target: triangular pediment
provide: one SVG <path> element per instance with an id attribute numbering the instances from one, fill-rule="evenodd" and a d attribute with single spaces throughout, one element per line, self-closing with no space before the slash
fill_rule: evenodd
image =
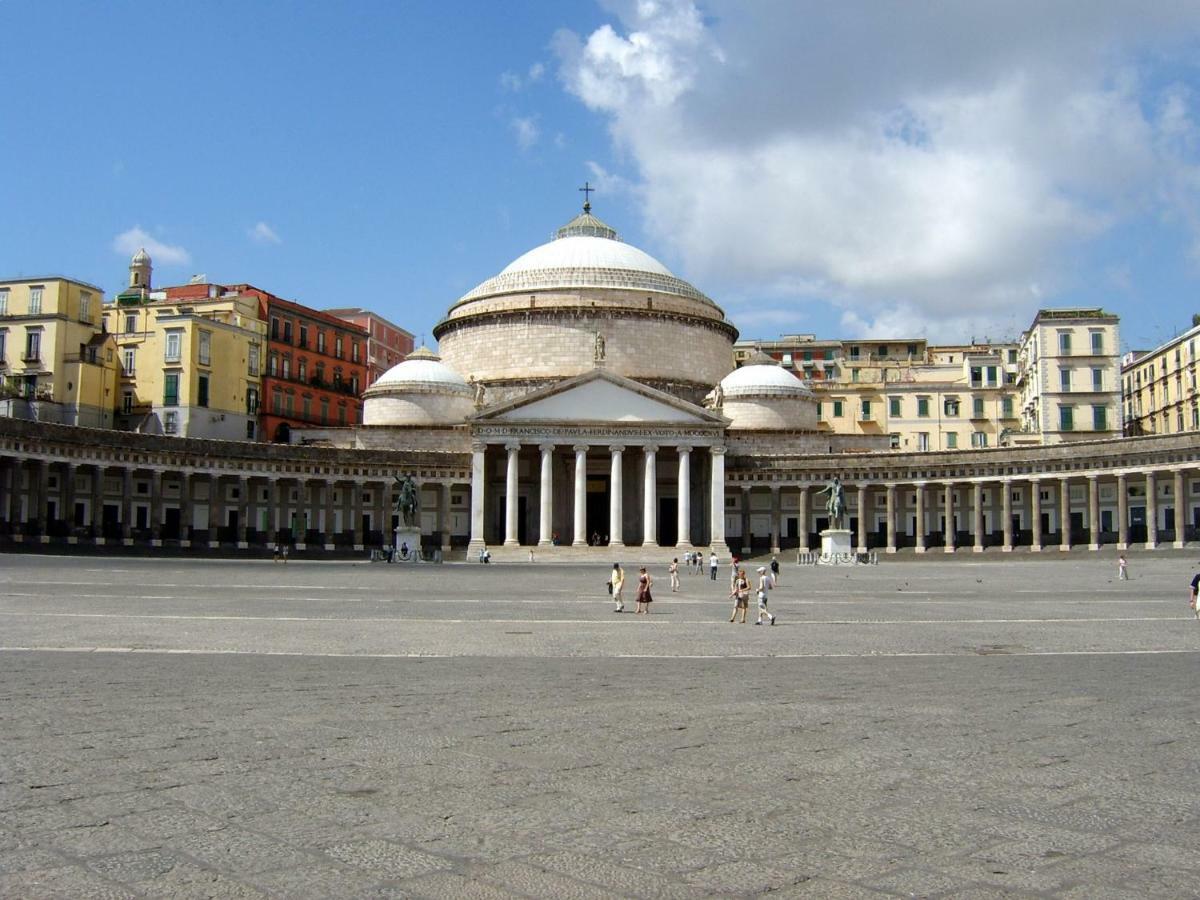
<path id="1" fill-rule="evenodd" d="M 521 422 L 659 424 L 721 426 L 727 421 L 708 410 L 632 380 L 597 368 L 583 375 L 573 377 L 515 400 L 480 412 L 472 420 L 480 423 Z"/>

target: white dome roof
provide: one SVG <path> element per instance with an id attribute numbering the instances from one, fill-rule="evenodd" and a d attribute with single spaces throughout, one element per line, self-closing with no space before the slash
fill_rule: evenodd
<path id="1" fill-rule="evenodd" d="M 620 241 L 600 237 L 570 236 L 553 240 L 537 247 L 519 257 L 502 270 L 501 275 L 536 270 L 567 268 L 618 269 L 642 272 L 650 272 L 667 277 L 673 277 L 672 273 L 661 263 L 640 249 Z"/>
<path id="2" fill-rule="evenodd" d="M 440 361 L 439 357 L 424 347 L 408 355 L 404 361 L 389 369 L 369 388 L 374 392 L 381 388 L 409 386 L 422 386 L 427 387 L 442 386 L 453 390 L 458 389 L 462 392 L 470 392 L 471 388 L 466 381 L 459 373 Z"/>
<path id="3" fill-rule="evenodd" d="M 131 265 L 151 264 L 151 259 L 145 248 L 141 248 L 134 255 L 131 260 Z"/>
<path id="4" fill-rule="evenodd" d="M 776 365 L 758 364 L 760 365 L 747 365 L 735 370 L 721 380 L 721 387 L 726 397 L 759 396 L 811 396 L 812 392 L 802 380 L 787 370 Z"/>

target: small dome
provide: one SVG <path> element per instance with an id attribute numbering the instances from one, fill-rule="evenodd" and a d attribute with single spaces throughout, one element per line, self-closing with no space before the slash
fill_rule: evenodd
<path id="1" fill-rule="evenodd" d="M 440 386 L 464 393 L 471 393 L 471 388 L 463 377 L 453 369 L 441 362 L 441 357 L 423 346 L 407 356 L 404 361 L 394 366 L 382 375 L 369 389 L 378 393 L 376 389 L 418 385 L 428 387 Z"/>
<path id="2" fill-rule="evenodd" d="M 136 266 L 147 265 L 151 265 L 151 259 L 144 247 L 138 250 L 132 258 L 131 265 Z"/>
<path id="3" fill-rule="evenodd" d="M 777 365 L 753 364 L 736 369 L 721 380 L 721 388 L 727 398 L 735 397 L 768 396 L 809 397 L 813 395 L 811 389 L 798 377 Z"/>

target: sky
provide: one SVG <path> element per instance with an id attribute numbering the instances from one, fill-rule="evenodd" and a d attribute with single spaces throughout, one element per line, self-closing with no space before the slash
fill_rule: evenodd
<path id="1" fill-rule="evenodd" d="M 517 0 L 509 3 L 227 0 L 0 0 L 0 277 L 66 275 L 98 285 L 111 297 L 126 284 L 129 256 L 144 245 L 154 258 L 156 284 L 179 284 L 200 273 L 216 283 L 247 283 L 318 308 L 353 305 L 374 309 L 433 346 L 432 328 L 457 298 L 551 235 L 577 213 L 588 181 L 595 214 L 717 302 L 746 339 L 810 332 L 824 338 L 919 337 L 945 342 L 1015 338 L 1040 306 L 1098 306 L 1120 315 L 1123 349 L 1150 349 L 1190 326 L 1200 299 L 1200 2 L 1096 0 L 877 0 L 837 3 L 796 0 Z"/>

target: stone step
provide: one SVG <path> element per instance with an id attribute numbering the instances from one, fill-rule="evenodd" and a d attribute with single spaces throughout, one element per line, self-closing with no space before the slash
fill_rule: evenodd
<path id="1" fill-rule="evenodd" d="M 566 563 L 584 563 L 600 565 L 619 562 L 625 567 L 644 565 L 669 565 L 673 559 L 678 559 L 683 572 L 683 556 L 686 551 L 678 548 L 630 546 L 620 547 L 608 546 L 590 547 L 561 546 L 507 547 L 498 545 L 489 547 L 492 563 L 529 563 L 531 549 L 535 563 L 559 562 Z M 718 550 L 718 561 L 728 567 L 730 560 L 728 549 L 723 553 Z M 704 565 L 707 566 L 708 548 L 694 548 L 703 553 Z M 478 553 L 471 553 L 467 555 L 467 562 L 477 562 Z"/>

